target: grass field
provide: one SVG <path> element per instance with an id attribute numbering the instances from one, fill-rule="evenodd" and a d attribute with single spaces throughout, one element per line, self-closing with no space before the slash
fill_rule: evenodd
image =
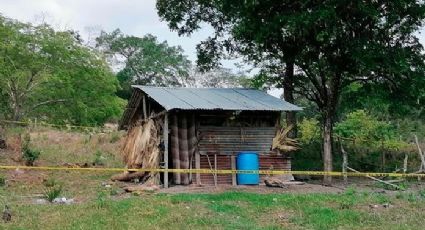
<path id="1" fill-rule="evenodd" d="M 386 192 L 381 188 L 367 190 L 353 186 L 328 192 L 327 190 L 296 192 L 286 189 L 255 193 L 232 189 L 221 192 L 200 194 L 188 193 L 179 194 L 159 192 L 137 195 L 123 194 L 118 184 L 111 184 L 111 188 L 105 186 L 112 174 L 103 172 L 87 173 L 63 171 L 10 171 L 0 171 L 0 177 L 6 179 L 6 185 L 0 187 L 0 212 L 3 204 L 8 204 L 12 211 L 12 221 L 7 223 L 0 221 L 0 229 L 424 229 L 423 224 L 425 217 L 425 191 L 422 184 L 414 189 L 408 189 L 402 192 Z M 32 147 L 41 151 L 40 158 L 36 161 L 37 165 L 59 166 L 68 163 L 99 163 L 99 167 L 122 167 L 119 155 L 119 144 L 123 133 L 97 134 L 44 130 L 31 131 Z M 54 180 L 63 187 L 62 196 L 75 199 L 75 203 L 67 205 L 49 203 L 39 204 L 35 201 L 44 195 L 46 188 L 44 184 L 46 180 Z M 13 160 L 15 153 L 13 148 L 6 151 L 0 152 L 0 164 L 21 164 Z M 14 141 L 11 137 L 9 141 L 12 148 Z M 15 129 L 10 135 L 20 131 Z"/>
<path id="2" fill-rule="evenodd" d="M 149 194 L 118 200 L 113 200 L 106 195 L 101 195 L 92 201 L 80 204 L 66 205 L 54 205 L 18 204 L 13 206 L 13 222 L 0 224 L 0 228 L 9 229 L 423 229 L 423 225 L 425 202 L 419 195 L 395 198 L 380 194 L 361 193 L 349 191 L 342 194 L 258 194 L 235 192 L 227 192 L 219 194 L 179 194 L 175 195 L 159 194 Z M 389 208 L 383 208 L 384 204 L 390 204 Z"/>

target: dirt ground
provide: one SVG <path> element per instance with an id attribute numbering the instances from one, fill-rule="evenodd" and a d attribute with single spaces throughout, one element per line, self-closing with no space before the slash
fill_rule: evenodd
<path id="1" fill-rule="evenodd" d="M 320 193 L 331 193 L 335 194 L 343 192 L 349 188 L 354 189 L 360 192 L 367 192 L 386 193 L 391 194 L 397 192 L 397 191 L 385 189 L 381 187 L 373 181 L 363 178 L 350 178 L 347 185 L 339 178 L 334 178 L 334 182 L 332 186 L 324 186 L 321 184 L 321 180 L 311 180 L 302 184 L 289 184 L 283 188 L 268 187 L 263 184 L 250 186 L 246 185 L 230 186 L 232 185 L 218 185 L 217 187 L 209 185 L 201 186 L 196 185 L 182 186 L 172 186 L 169 188 L 159 190 L 160 193 L 174 194 L 183 193 L 219 193 L 229 191 L 236 191 L 257 193 L 261 194 L 278 193 L 292 193 L 297 194 Z M 409 181 L 409 187 L 405 190 L 412 191 L 418 191 L 425 188 L 425 182 Z"/>

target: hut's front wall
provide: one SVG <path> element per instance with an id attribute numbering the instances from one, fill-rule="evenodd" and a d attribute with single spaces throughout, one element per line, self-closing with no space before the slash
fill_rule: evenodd
<path id="1" fill-rule="evenodd" d="M 239 114 L 222 112 L 205 112 L 197 115 L 198 151 L 200 155 L 200 168 L 205 169 L 236 169 L 236 157 L 239 152 L 248 151 L 257 152 L 259 156 L 260 169 L 291 170 L 291 165 L 290 158 L 282 155 L 271 152 L 272 141 L 276 134 L 279 123 L 280 114 L 273 112 L 243 112 Z M 236 184 L 236 179 L 235 175 L 227 174 L 200 174 L 200 184 Z M 264 178 L 261 175 L 261 182 Z"/>
<path id="2" fill-rule="evenodd" d="M 291 161 L 289 157 L 284 156 L 280 154 L 261 154 L 259 156 L 260 170 L 271 170 L 269 169 L 278 170 L 291 170 Z M 222 170 L 231 169 L 235 167 L 235 165 L 232 165 L 232 155 L 209 154 L 205 154 L 200 156 L 200 168 L 207 169 L 211 168 L 215 169 L 215 163 L 217 164 L 217 169 Z M 212 185 L 216 183 L 219 185 L 229 185 L 236 184 L 235 177 L 231 174 L 216 174 L 218 175 L 210 174 L 200 174 L 200 184 L 208 185 Z M 260 175 L 260 182 L 264 181 L 264 180 L 267 175 Z M 217 177 L 217 181 L 215 181 L 215 176 Z"/>

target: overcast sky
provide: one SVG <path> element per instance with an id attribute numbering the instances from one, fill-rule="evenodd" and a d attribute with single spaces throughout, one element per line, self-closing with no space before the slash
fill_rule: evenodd
<path id="1" fill-rule="evenodd" d="M 88 27 L 111 31 L 117 28 L 121 29 L 126 34 L 141 36 L 149 33 L 158 37 L 160 41 L 167 40 L 170 45 L 179 45 L 184 49 L 186 54 L 192 61 L 196 61 L 196 44 L 210 35 L 212 30 L 208 29 L 204 29 L 189 37 L 179 37 L 176 32 L 170 31 L 166 23 L 161 22 L 156 12 L 155 4 L 155 0 L 85 0 L 0 0 L 0 13 L 5 16 L 27 22 L 39 22 L 43 17 L 45 21 L 57 28 L 62 29 L 72 29 L 77 30 L 86 37 Z"/>

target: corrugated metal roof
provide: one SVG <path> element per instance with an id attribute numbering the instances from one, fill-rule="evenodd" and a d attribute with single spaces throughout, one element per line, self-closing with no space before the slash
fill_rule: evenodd
<path id="1" fill-rule="evenodd" d="M 240 110 L 263 111 L 298 111 L 302 108 L 272 96 L 262 91 L 253 89 L 233 88 L 177 88 L 157 87 L 133 85 L 133 87 L 141 90 L 162 106 L 167 110 L 177 109 L 188 110 L 195 110 L 199 109 L 204 110 Z"/>

